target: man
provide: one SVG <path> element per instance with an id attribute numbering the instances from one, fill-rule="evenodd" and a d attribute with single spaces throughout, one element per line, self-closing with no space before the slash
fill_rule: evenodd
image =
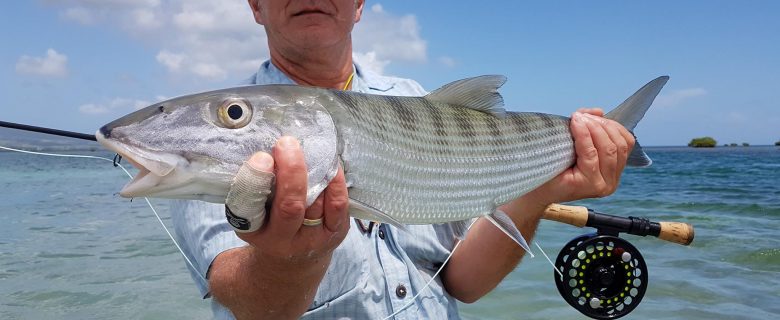
<path id="1" fill-rule="evenodd" d="M 348 218 L 348 198 L 342 169 L 311 207 L 306 208 L 306 170 L 299 142 L 292 137 L 282 137 L 271 154 L 254 154 L 246 164 L 254 174 L 237 178 L 236 183 L 265 179 L 275 171 L 276 187 L 267 220 L 259 231 L 235 234 L 225 220 L 224 207 L 195 201 L 179 201 L 173 207 L 176 229 L 189 256 L 194 257 L 197 272 L 207 275 L 208 284 L 196 277 L 204 294 L 209 291 L 216 300 L 212 305 L 217 318 L 285 319 L 306 316 L 325 318 L 381 318 L 403 309 L 395 318 L 458 318 L 456 300 L 473 303 L 491 290 L 519 263 L 525 252 L 505 235 L 484 219 L 477 220 L 441 275 L 426 290 L 421 290 L 451 251 L 456 240 L 447 225 L 409 226 L 409 233 L 403 233 L 388 225 L 377 225 Z M 388 95 L 424 95 L 425 91 L 415 81 L 380 76 L 364 71 L 352 61 L 351 29 L 360 20 L 364 0 L 317 1 L 248 0 L 257 23 L 265 26 L 271 57 L 249 81 L 255 84 L 289 83 Z M 602 111 L 593 109 L 574 113 L 571 126 L 577 155 L 576 165 L 543 186 L 501 207 L 512 219 L 526 239 L 532 238 L 544 209 L 548 204 L 608 195 L 616 189 L 627 156 L 634 143 L 633 136 L 617 123 L 601 118 Z M 244 209 L 228 201 L 231 210 Z M 420 291 L 420 297 L 412 299 Z"/>

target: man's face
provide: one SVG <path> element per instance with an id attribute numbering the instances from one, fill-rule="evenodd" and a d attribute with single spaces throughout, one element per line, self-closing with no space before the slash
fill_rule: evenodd
<path id="1" fill-rule="evenodd" d="M 312 48 L 325 47 L 336 44 L 348 38 L 353 26 L 360 18 L 363 4 L 363 0 L 358 1 L 352 0 L 248 0 L 254 12 L 255 20 L 260 24 L 264 25 L 270 41 L 275 45 L 289 45 L 301 48 Z"/>

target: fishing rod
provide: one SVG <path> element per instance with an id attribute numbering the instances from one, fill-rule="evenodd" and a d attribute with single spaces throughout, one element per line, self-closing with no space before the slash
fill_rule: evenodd
<path id="1" fill-rule="evenodd" d="M 634 310 L 642 300 L 648 285 L 648 271 L 644 259 L 637 248 L 624 239 L 619 237 L 620 232 L 641 236 L 654 236 L 666 241 L 688 246 L 694 239 L 694 230 L 691 224 L 676 222 L 653 222 L 647 219 L 635 217 L 621 217 L 595 211 L 586 207 L 552 204 L 545 209 L 543 219 L 556 221 L 579 227 L 595 227 L 597 232 L 576 237 L 563 246 L 554 264 L 556 270 L 553 274 L 557 288 L 563 299 L 582 314 L 595 319 L 615 319 L 623 316 Z"/>
<path id="2" fill-rule="evenodd" d="M 15 129 L 42 133 L 67 137 L 85 140 L 97 141 L 95 135 L 93 135 L 75 132 L 43 127 L 34 126 L 10 122 L 0 121 L 0 127 L 3 127 Z"/>
<path id="3" fill-rule="evenodd" d="M 603 213 L 584 207 L 553 204 L 546 208 L 542 218 L 579 227 L 589 227 L 596 228 L 597 232 L 576 237 L 567 243 L 560 252 L 554 264 L 556 269 L 553 275 L 559 292 L 566 302 L 583 314 L 594 319 L 615 319 L 623 316 L 634 310 L 643 298 L 648 285 L 648 276 L 647 267 L 638 249 L 619 236 L 620 232 L 641 236 L 654 236 L 663 240 L 687 246 L 694 240 L 694 230 L 690 224 L 677 222 L 653 222 L 643 218 L 615 216 Z M 0 127 L 17 129 L 92 141 L 96 141 L 95 135 L 1 121 Z"/>

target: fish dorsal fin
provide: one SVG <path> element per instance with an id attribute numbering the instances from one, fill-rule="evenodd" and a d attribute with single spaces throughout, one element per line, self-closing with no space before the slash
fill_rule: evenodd
<path id="1" fill-rule="evenodd" d="M 498 90 L 507 80 L 505 76 L 497 75 L 486 75 L 455 81 L 447 84 L 425 96 L 424 98 L 430 101 L 435 101 L 472 109 L 495 115 L 502 118 L 506 116 L 503 99 Z"/>

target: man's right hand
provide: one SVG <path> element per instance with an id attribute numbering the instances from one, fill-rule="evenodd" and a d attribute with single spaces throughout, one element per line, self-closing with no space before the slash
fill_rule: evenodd
<path id="1" fill-rule="evenodd" d="M 271 173 L 276 165 L 276 185 L 270 215 L 264 226 L 256 232 L 244 233 L 237 233 L 240 238 L 259 249 L 261 253 L 269 258 L 286 260 L 302 258 L 309 259 L 331 252 L 345 237 L 349 228 L 348 213 L 348 196 L 343 172 L 340 167 L 336 176 L 310 207 L 306 209 L 307 185 L 307 169 L 302 150 L 298 141 L 292 137 L 281 137 L 273 150 L 273 159 L 266 154 L 257 153 L 251 157 L 248 164 L 257 170 Z M 311 220 L 322 219 L 322 224 L 314 226 L 303 225 L 304 218 Z"/>
<path id="2" fill-rule="evenodd" d="M 344 239 L 349 229 L 348 206 L 348 196 L 343 171 L 340 167 L 335 178 L 310 207 L 306 209 L 307 183 L 307 170 L 301 146 L 294 137 L 281 137 L 273 150 L 273 157 L 269 160 L 267 154 L 256 154 L 251 157 L 248 164 L 261 174 L 276 171 L 275 191 L 269 215 L 264 225 L 254 232 L 236 234 L 250 245 L 224 252 L 213 261 L 209 274 L 209 284 L 213 295 L 221 303 L 229 308 L 237 318 L 298 318 L 311 303 L 318 287 L 329 265 L 332 252 Z M 322 223 L 314 226 L 303 225 L 304 218 L 311 220 L 322 219 Z"/>

